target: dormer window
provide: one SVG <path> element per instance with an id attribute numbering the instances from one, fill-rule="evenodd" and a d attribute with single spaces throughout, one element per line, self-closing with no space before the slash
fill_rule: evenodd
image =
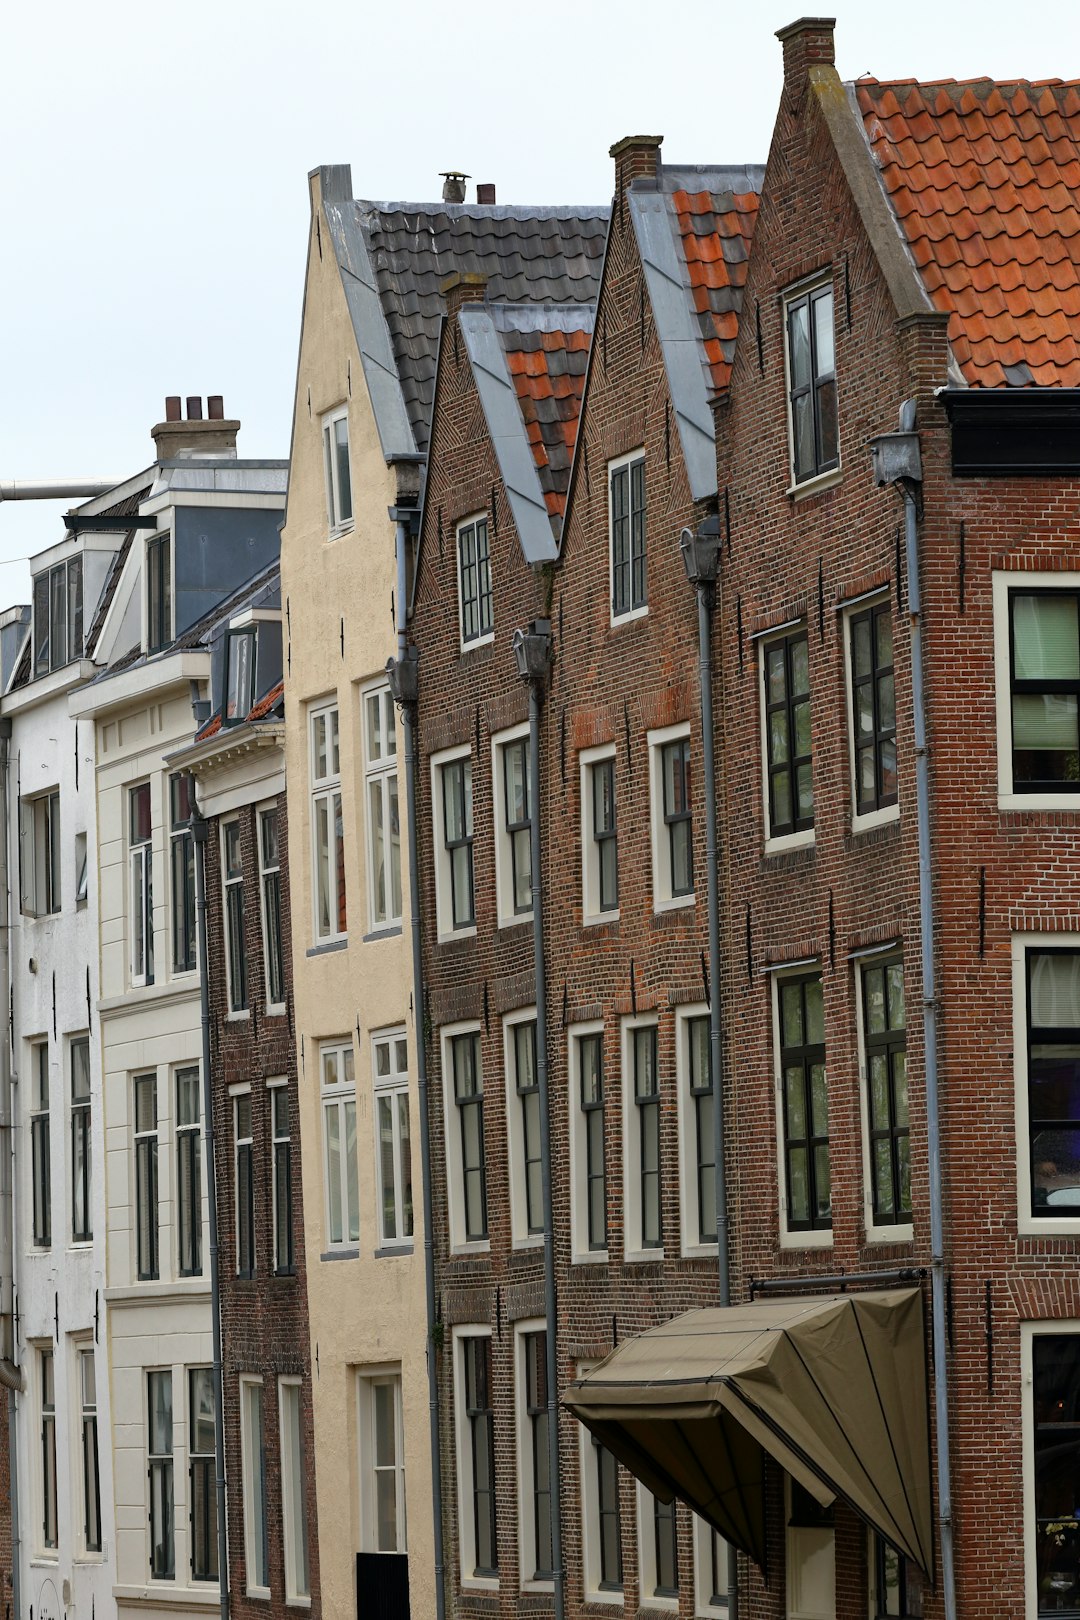
<path id="1" fill-rule="evenodd" d="M 73 557 L 35 576 L 33 583 L 33 637 L 35 678 L 62 667 L 83 654 L 82 558 Z"/>
<path id="2" fill-rule="evenodd" d="M 256 632 L 253 627 L 241 630 L 229 630 L 226 641 L 225 698 L 223 717 L 225 725 L 241 724 L 253 708 L 255 698 Z"/>
<path id="3" fill-rule="evenodd" d="M 160 651 L 173 639 L 171 536 L 167 533 L 150 538 L 147 545 L 147 650 L 150 654 Z"/>

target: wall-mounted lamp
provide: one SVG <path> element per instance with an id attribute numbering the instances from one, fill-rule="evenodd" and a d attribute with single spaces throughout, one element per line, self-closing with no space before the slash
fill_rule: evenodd
<path id="1" fill-rule="evenodd" d="M 511 646 L 517 663 L 518 675 L 525 681 L 538 682 L 546 679 L 551 657 L 551 624 L 549 619 L 536 619 L 531 622 L 527 630 L 517 629 L 513 633 Z"/>
<path id="2" fill-rule="evenodd" d="M 694 586 L 714 584 L 718 575 L 720 551 L 720 522 L 718 514 L 712 514 L 703 520 L 696 532 L 687 527 L 682 529 L 680 537 L 680 549 L 688 580 Z"/>
<path id="3" fill-rule="evenodd" d="M 400 660 L 391 658 L 387 661 L 385 668 L 393 700 L 399 706 L 417 703 L 418 697 L 418 667 L 420 652 L 416 646 L 408 646 Z"/>

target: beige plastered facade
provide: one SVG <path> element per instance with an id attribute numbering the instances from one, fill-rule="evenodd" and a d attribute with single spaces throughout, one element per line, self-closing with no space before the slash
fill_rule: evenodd
<path id="1" fill-rule="evenodd" d="M 318 1526 L 323 1613 L 345 1616 L 356 1612 L 356 1552 L 375 1549 L 366 1526 L 370 1526 L 370 1449 L 361 1430 L 360 1381 L 366 1374 L 400 1369 L 411 1610 L 415 1617 L 435 1614 L 421 1188 L 407 877 L 403 735 L 397 719 L 402 845 L 402 925 L 376 930 L 371 917 L 364 803 L 363 693 L 383 681 L 386 662 L 397 650 L 391 607 L 395 588 L 395 531 L 386 511 L 398 494 L 397 476 L 383 457 L 326 218 L 316 233 L 322 198 L 315 173 L 286 518 L 282 534 L 281 567 L 290 655 L 286 661 L 286 765 L 294 988 L 318 1497 Z M 379 1252 L 372 1034 L 405 1028 L 408 1038 L 415 1229 L 409 1253 Z M 312 800 L 309 767 L 311 709 L 334 700 L 338 707 L 348 934 L 343 942 L 317 949 L 313 908 Z M 356 1254 L 329 1258 L 319 1048 L 352 1041 L 356 1086 L 360 1237 Z M 323 462 L 322 417 L 347 406 L 354 515 L 353 527 L 331 539 Z"/>

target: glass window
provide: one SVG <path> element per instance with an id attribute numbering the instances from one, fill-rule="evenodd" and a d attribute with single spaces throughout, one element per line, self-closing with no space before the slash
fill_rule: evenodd
<path id="1" fill-rule="evenodd" d="M 263 1387 L 261 1381 L 241 1379 L 241 1444 L 246 1572 L 246 1589 L 268 1589 L 269 1583 L 268 1536 L 266 1492 L 266 1463 L 263 1415 Z"/>
<path id="2" fill-rule="evenodd" d="M 645 463 L 643 454 L 613 464 L 609 469 L 609 509 L 612 587 L 612 617 L 618 618 L 644 609 L 647 605 L 645 511 Z"/>
<path id="3" fill-rule="evenodd" d="M 501 750 L 504 797 L 505 831 L 509 849 L 510 873 L 510 894 L 513 912 L 518 915 L 532 911 L 531 836 L 531 788 L 528 738 L 520 738 L 503 745 Z"/>
<path id="4" fill-rule="evenodd" d="M 353 519 L 347 407 L 343 407 L 323 419 L 324 464 L 328 517 L 331 532 L 351 527 Z"/>
<path id="5" fill-rule="evenodd" d="M 693 894 L 692 824 L 690 801 L 690 740 L 688 736 L 663 745 L 661 751 L 663 818 L 666 830 L 668 866 L 668 898 Z"/>
<path id="6" fill-rule="evenodd" d="M 82 557 L 77 555 L 33 577 L 33 622 L 34 676 L 39 677 L 83 656 L 83 618 Z"/>
<path id="7" fill-rule="evenodd" d="M 255 693 L 257 634 L 254 628 L 228 631 L 226 639 L 226 680 L 223 722 L 226 726 L 239 724 L 246 720 L 254 705 Z"/>
<path id="8" fill-rule="evenodd" d="M 594 872 L 594 905 L 600 914 L 618 910 L 618 855 L 616 809 L 615 760 L 613 754 L 589 765 L 589 795 L 591 802 L 591 820 L 592 860 Z"/>
<path id="9" fill-rule="evenodd" d="M 907 1223 L 912 1219 L 904 980 L 902 959 L 863 967 L 862 984 L 873 1220 L 875 1224 Z"/>
<path id="10" fill-rule="evenodd" d="M 1013 786 L 1020 792 L 1073 792 L 1080 789 L 1080 733 L 1078 729 L 1078 704 L 1080 700 L 1080 619 L 1077 593 L 1062 591 L 1010 591 L 1009 598 Z"/>
<path id="11" fill-rule="evenodd" d="M 658 1063 L 658 1032 L 655 1025 L 631 1030 L 633 1074 L 633 1098 L 637 1114 L 637 1164 L 639 1195 L 640 1247 L 647 1248 L 663 1248 L 660 1175 L 660 1105 Z"/>
<path id="12" fill-rule="evenodd" d="M 553 1575 L 551 1503 L 551 1487 L 548 1442 L 549 1409 L 546 1358 L 546 1333 L 541 1331 L 522 1334 L 525 1380 L 525 1412 L 530 1460 L 532 1507 L 531 1543 L 534 1567 L 530 1579 L 549 1580 Z"/>
<path id="13" fill-rule="evenodd" d="M 1080 1217 L 1080 950 L 1028 950 L 1026 959 L 1028 1010 L 1027 1069 L 1031 1204 L 1033 1218 Z"/>
<path id="14" fill-rule="evenodd" d="M 487 518 L 478 517 L 458 529 L 458 552 L 461 619 L 461 638 L 464 645 L 491 637 L 493 630 L 493 598 Z"/>
<path id="15" fill-rule="evenodd" d="M 137 1272 L 139 1280 L 153 1280 L 159 1277 L 159 1225 L 157 1192 L 158 1178 L 158 1124 L 156 1075 L 150 1074 L 135 1078 L 133 1085 L 134 1100 L 136 1191 L 136 1226 Z"/>
<path id="16" fill-rule="evenodd" d="M 793 482 L 798 483 L 839 465 L 837 403 L 834 350 L 833 295 L 831 285 L 825 285 L 786 301 L 787 351 L 793 471 Z"/>
<path id="17" fill-rule="evenodd" d="M 367 814 L 367 849 L 371 926 L 377 928 L 399 923 L 402 917 L 401 840 L 398 797 L 397 742 L 393 700 L 389 687 L 365 694 L 363 701 Z"/>
<path id="18" fill-rule="evenodd" d="M 498 1574 L 496 1528 L 496 1490 L 493 1400 L 491 1370 L 491 1338 L 488 1334 L 462 1337 L 464 1399 L 463 1403 L 468 1447 L 468 1490 L 466 1501 L 471 1510 L 471 1538 L 466 1532 L 462 1538 L 462 1557 L 468 1574 L 478 1577 L 494 1577 Z"/>
<path id="19" fill-rule="evenodd" d="M 535 1018 L 510 1025 L 514 1084 L 519 1110 L 521 1174 L 524 1197 L 525 1224 L 528 1234 L 542 1233 L 544 1228 L 542 1186 L 541 1131 L 539 1078 L 537 1067 L 537 1027 Z"/>
<path id="20" fill-rule="evenodd" d="M 87 835 L 84 831 L 75 835 L 76 895 L 76 902 L 78 906 L 85 905 L 88 895 L 88 856 Z"/>
<path id="21" fill-rule="evenodd" d="M 1080 1334 L 1039 1334 L 1033 1338 L 1034 1422 L 1034 1494 L 1037 1615 L 1075 1614 L 1080 1600 L 1080 1374 Z"/>
<path id="22" fill-rule="evenodd" d="M 70 1042 L 71 1091 L 72 1239 L 74 1243 L 87 1242 L 92 1239 L 92 1204 L 91 1197 L 92 1175 L 91 1103 L 89 1037 L 77 1037 Z"/>
<path id="23" fill-rule="evenodd" d="M 302 1421 L 302 1391 L 299 1379 L 281 1378 L 278 1383 L 281 1434 L 282 1504 L 286 1596 L 291 1600 L 308 1597 L 310 1593 L 307 1535 L 306 1479 Z"/>
<path id="24" fill-rule="evenodd" d="M 78 1394 L 80 1409 L 83 1519 L 83 1550 L 87 1552 L 101 1552 L 102 1546 L 96 1379 L 94 1352 L 92 1348 L 80 1349 L 77 1354 Z"/>
<path id="25" fill-rule="evenodd" d="M 603 1035 L 598 1032 L 577 1037 L 580 1103 L 584 1125 L 583 1138 L 585 1169 L 586 1230 L 589 1251 L 603 1252 L 607 1247 L 603 1044 Z"/>
<path id="26" fill-rule="evenodd" d="M 54 1354 L 51 1348 L 38 1351 L 41 1406 L 42 1494 L 42 1545 L 47 1550 L 55 1550 L 58 1546 L 57 1477 L 55 1379 Z"/>
<path id="27" fill-rule="evenodd" d="M 769 836 L 778 837 L 810 829 L 815 824 L 812 775 L 808 635 L 803 627 L 782 638 L 766 642 L 763 647 L 764 700 L 767 759 Z"/>
<path id="28" fill-rule="evenodd" d="M 278 1084 L 270 1089 L 273 1141 L 273 1183 L 274 1217 L 275 1270 L 278 1275 L 290 1275 L 295 1268 L 292 1193 L 291 1133 L 289 1092 L 286 1084 Z"/>
<path id="29" fill-rule="evenodd" d="M 51 1147 L 49 1051 L 46 1041 L 32 1047 L 33 1083 L 31 1105 L 31 1117 L 33 1241 L 37 1248 L 51 1247 Z"/>
<path id="30" fill-rule="evenodd" d="M 712 1074 L 710 1021 L 708 1015 L 685 1019 L 683 1026 L 686 1045 L 685 1059 L 690 1102 L 689 1117 L 692 1125 L 694 1190 L 693 1215 L 696 1231 L 689 1235 L 692 1242 L 703 1244 L 715 1243 L 717 1239 L 716 1207 L 715 1100 Z"/>
<path id="31" fill-rule="evenodd" d="M 191 775 L 184 773 L 170 777 L 170 852 L 173 972 L 194 971 L 196 964 L 195 858 L 191 818 L 194 810 L 193 781 Z"/>
<path id="32" fill-rule="evenodd" d="M 891 606 L 887 599 L 849 617 L 851 681 L 851 712 L 853 731 L 856 813 L 862 816 L 898 803 L 895 692 Z"/>
<path id="33" fill-rule="evenodd" d="M 487 1240 L 488 1235 L 483 1106 L 483 1078 L 479 1032 L 470 1032 L 450 1038 L 454 1101 L 457 1107 L 465 1241 Z"/>
<path id="34" fill-rule="evenodd" d="M 471 759 L 462 756 L 441 766 L 444 832 L 444 844 L 448 866 L 452 929 L 472 927 L 475 923 L 473 868 L 473 827 Z"/>
<path id="35" fill-rule="evenodd" d="M 235 1244 L 237 1275 L 246 1278 L 253 1276 L 255 1269 L 255 1229 L 252 1102 L 250 1091 L 233 1097 L 234 1123 Z"/>
<path id="36" fill-rule="evenodd" d="M 401 1553 L 406 1551 L 406 1509 L 401 1385 L 400 1374 L 386 1373 L 363 1378 L 360 1382 L 361 1421 L 361 1461 L 365 1499 L 364 1532 L 365 1551 L 383 1553 Z"/>
<path id="37" fill-rule="evenodd" d="M 359 1241 L 359 1201 L 356 1133 L 356 1098 L 352 1044 L 325 1046 L 321 1051 L 321 1086 L 324 1132 L 324 1159 L 327 1243 L 330 1248 L 355 1247 Z"/>
<path id="38" fill-rule="evenodd" d="M 651 1533 L 651 1569 L 647 1559 L 643 1561 L 643 1583 L 646 1595 L 664 1598 L 677 1598 L 679 1593 L 676 1506 L 674 1502 L 665 1503 L 651 1493 L 645 1492 L 650 1511 L 647 1531 Z"/>
<path id="39" fill-rule="evenodd" d="M 873 1620 L 892 1620 L 893 1616 L 905 1620 L 917 1620 L 923 1613 L 921 1581 L 918 1572 L 910 1562 L 885 1542 L 881 1535 L 871 1534 L 871 1599 Z"/>
<path id="40" fill-rule="evenodd" d="M 261 811 L 258 818 L 263 937 L 266 980 L 266 997 L 268 1006 L 279 1006 L 285 1003 L 284 964 L 281 905 L 281 882 L 278 837 L 278 812 L 276 807 Z"/>
<path id="41" fill-rule="evenodd" d="M 832 1229 L 828 1114 L 821 974 L 816 972 L 796 977 L 778 979 L 776 989 L 779 1006 L 781 1087 L 783 1107 L 784 1165 L 789 1232 Z"/>
<path id="42" fill-rule="evenodd" d="M 340 763 L 338 708 L 332 705 L 311 714 L 312 823 L 314 874 L 315 933 L 317 941 L 331 941 L 346 934 L 346 891 Z"/>
<path id="43" fill-rule="evenodd" d="M 241 841 L 241 829 L 239 819 L 224 823 L 222 829 L 223 871 L 229 1004 L 230 1012 L 239 1012 L 247 1009 L 247 989 L 244 882 Z"/>
<path id="44" fill-rule="evenodd" d="M 408 1050 L 405 1030 L 376 1037 L 373 1042 L 375 1100 L 378 1146 L 377 1163 L 381 1243 L 393 1244 L 412 1239 L 414 1225 L 409 1102 Z"/>
<path id="45" fill-rule="evenodd" d="M 154 1371 L 147 1374 L 148 1408 L 148 1434 L 150 1505 L 150 1573 L 153 1578 L 171 1580 L 175 1577 L 172 1376 L 170 1371 Z"/>
<path id="46" fill-rule="evenodd" d="M 150 539 L 147 544 L 147 652 L 152 653 L 162 651 L 173 638 L 171 537 L 168 533 Z"/>
<path id="47" fill-rule="evenodd" d="M 618 1464 L 613 1454 L 597 1440 L 593 1434 L 589 1436 L 589 1449 L 596 1476 L 597 1536 L 599 1555 L 599 1591 L 621 1592 L 623 1588 L 622 1538 Z"/>
<path id="48" fill-rule="evenodd" d="M 129 790 L 130 928 L 131 950 L 131 975 L 133 984 L 151 984 L 154 978 L 154 939 L 151 787 L 148 782 Z"/>
<path id="49" fill-rule="evenodd" d="M 216 1456 L 213 1370 L 209 1367 L 189 1369 L 189 1467 L 191 1542 L 191 1574 L 194 1581 L 218 1581 L 218 1551 L 215 1466 Z"/>
<path id="50" fill-rule="evenodd" d="M 178 1170 L 177 1177 L 178 1256 L 180 1276 L 201 1275 L 202 1224 L 201 1173 L 201 1126 L 200 1069 L 196 1066 L 178 1070 L 176 1076 L 177 1120 L 176 1129 Z"/>
<path id="51" fill-rule="evenodd" d="M 61 908 L 61 832 L 59 791 L 54 791 L 33 799 L 20 801 L 21 910 L 29 916 L 43 916 L 59 912 Z"/>

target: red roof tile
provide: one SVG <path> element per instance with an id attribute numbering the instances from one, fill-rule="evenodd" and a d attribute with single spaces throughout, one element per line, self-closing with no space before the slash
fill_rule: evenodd
<path id="1" fill-rule="evenodd" d="M 537 330 L 507 329 L 501 334 L 508 365 L 538 471 L 549 517 L 563 516 L 572 456 L 583 392 L 590 333 L 573 325 L 569 329 Z M 573 321 L 573 313 L 567 310 L 567 318 Z"/>
<path id="2" fill-rule="evenodd" d="M 675 190 L 672 196 L 679 241 L 688 273 L 693 304 L 699 318 L 705 367 L 712 388 L 717 391 L 728 387 L 750 243 L 760 200 L 757 192 L 716 194 L 708 191 Z"/>
<path id="3" fill-rule="evenodd" d="M 247 717 L 248 721 L 256 721 L 266 718 L 282 698 L 284 687 L 281 680 L 255 704 Z"/>
<path id="4" fill-rule="evenodd" d="M 1080 387 L 1080 82 L 1000 83 L 985 80 L 923 84 L 862 79 L 854 86 L 866 131 L 888 195 L 934 306 L 948 315 L 951 349 L 969 385 L 995 387 L 1026 382 L 1046 386 Z"/>

